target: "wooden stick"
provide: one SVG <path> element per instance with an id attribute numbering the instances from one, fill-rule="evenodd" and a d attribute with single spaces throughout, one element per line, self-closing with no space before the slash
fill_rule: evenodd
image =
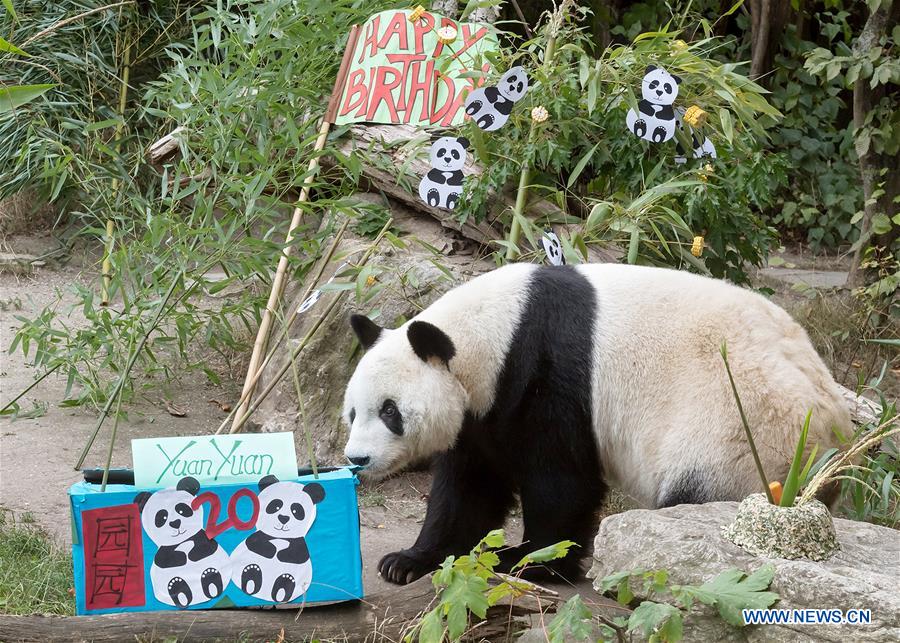
<path id="1" fill-rule="evenodd" d="M 254 345 L 241 395 L 241 401 L 236 409 L 231 431 L 236 432 L 240 429 L 241 419 L 245 414 L 256 383 L 259 377 L 260 362 L 266 350 L 274 313 L 282 294 L 287 269 L 292 249 L 293 232 L 299 226 L 303 211 L 299 204 L 294 210 L 276 272 Z M 359 26 L 355 24 L 351 29 L 334 88 L 313 149 L 313 156 L 309 162 L 306 177 L 297 203 L 307 202 L 312 184 L 319 167 L 319 153 L 324 149 L 330 128 L 334 120 L 358 34 Z"/>

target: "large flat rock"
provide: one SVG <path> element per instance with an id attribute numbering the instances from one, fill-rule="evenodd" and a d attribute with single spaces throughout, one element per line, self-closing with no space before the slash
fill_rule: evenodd
<path id="1" fill-rule="evenodd" d="M 766 564 L 775 565 L 776 573 L 770 589 L 781 596 L 774 608 L 850 609 L 871 608 L 872 623 L 867 625 L 772 625 L 732 628 L 711 612 L 703 610 L 692 612 L 685 621 L 685 641 L 824 641 L 829 642 L 900 641 L 900 532 L 876 525 L 835 518 L 835 526 L 841 550 L 827 561 L 769 559 L 752 555 L 721 537 L 721 527 L 731 522 L 737 512 L 737 502 L 721 502 L 702 505 L 685 505 L 659 510 L 633 510 L 604 518 L 595 541 L 594 564 L 588 576 L 598 579 L 618 571 L 641 568 L 668 570 L 671 584 L 702 584 L 727 569 L 735 567 L 749 573 Z"/>

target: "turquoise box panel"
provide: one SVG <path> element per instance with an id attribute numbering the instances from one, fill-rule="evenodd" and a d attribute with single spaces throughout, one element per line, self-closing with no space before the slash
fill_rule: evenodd
<path id="1" fill-rule="evenodd" d="M 128 485 L 109 485 L 103 494 L 99 485 L 79 481 L 70 488 L 77 614 L 235 607 L 255 607 L 342 601 L 363 598 L 356 477 L 348 468 L 280 481 L 270 476 L 256 484 L 244 483 L 205 485 L 192 478 L 182 478 L 175 488 L 143 489 Z"/>

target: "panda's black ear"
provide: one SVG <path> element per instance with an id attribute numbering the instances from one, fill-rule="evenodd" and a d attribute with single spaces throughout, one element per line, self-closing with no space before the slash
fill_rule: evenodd
<path id="1" fill-rule="evenodd" d="M 365 350 L 371 348 L 379 338 L 383 329 L 364 315 L 353 314 L 350 319 L 351 327 Z"/>
<path id="2" fill-rule="evenodd" d="M 680 84 L 682 81 L 683 80 L 679 77 L 680 76 L 672 75 L 672 77 L 675 82 L 680 85 Z"/>
<path id="3" fill-rule="evenodd" d="M 280 481 L 278 479 L 275 475 L 267 475 L 260 480 L 258 484 L 258 488 L 260 492 L 264 490 L 267 487 Z"/>
<path id="4" fill-rule="evenodd" d="M 143 511 L 144 507 L 152 494 L 151 492 L 143 491 L 137 494 L 134 499 L 134 503 L 139 507 L 139 513 Z"/>
<path id="5" fill-rule="evenodd" d="M 325 496 L 325 492 L 324 488 L 321 484 L 313 482 L 313 483 L 304 484 L 303 489 L 311 498 L 314 504 L 317 504 L 323 500 Z"/>
<path id="6" fill-rule="evenodd" d="M 192 495 L 196 495 L 200 489 L 200 485 L 198 480 L 192 477 L 185 477 L 178 481 L 176 488 L 180 491 L 186 491 Z"/>
<path id="7" fill-rule="evenodd" d="M 646 67 L 645 71 L 645 75 L 649 74 L 657 69 L 657 66 L 651 64 Z"/>
<path id="8" fill-rule="evenodd" d="M 470 144 L 469 140 L 465 137 L 457 137 L 457 141 L 464 149 L 468 149 Z"/>
<path id="9" fill-rule="evenodd" d="M 455 356 L 455 347 L 451 339 L 441 330 L 428 322 L 420 321 L 413 321 L 408 328 L 407 335 L 414 352 L 425 362 L 432 357 L 436 357 L 446 364 Z"/>

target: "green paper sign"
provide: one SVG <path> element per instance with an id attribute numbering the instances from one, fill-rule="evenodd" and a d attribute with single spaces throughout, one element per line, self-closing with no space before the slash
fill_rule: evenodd
<path id="1" fill-rule="evenodd" d="M 258 482 L 265 475 L 274 475 L 281 480 L 296 478 L 298 472 L 293 433 L 277 433 L 218 435 L 139 439 L 132 440 L 132 452 L 136 487 L 157 488 L 174 486 L 181 479 L 187 476 L 193 477 L 202 483 Z"/>
<path id="2" fill-rule="evenodd" d="M 462 124 L 464 117 L 464 99 L 468 91 L 482 84 L 484 75 L 491 67 L 484 55 L 486 51 L 498 51 L 498 42 L 490 27 L 480 23 L 460 23 L 435 13 L 425 12 L 416 20 L 410 20 L 411 10 L 390 10 L 373 15 L 362 27 L 356 40 L 337 108 L 335 124 L 366 122 L 393 124 L 411 124 L 418 127 L 448 127 Z"/>

